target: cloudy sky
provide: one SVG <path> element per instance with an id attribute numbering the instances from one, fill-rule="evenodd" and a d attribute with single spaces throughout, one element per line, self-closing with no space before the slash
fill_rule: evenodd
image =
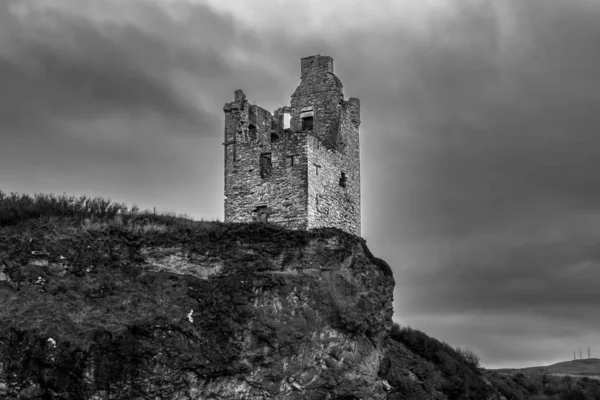
<path id="1" fill-rule="evenodd" d="M 361 144 L 363 203 L 363 234 L 374 253 L 388 261 L 396 274 L 395 321 L 421 330 L 452 345 L 473 349 L 487 367 L 538 365 L 571 359 L 573 349 L 592 347 L 592 355 L 600 356 L 600 133 L 600 3 L 596 0 L 407 0 L 347 1 L 197 0 L 1 0 L 0 5 L 0 191 L 45 192 L 100 196 L 142 207 L 185 213 L 199 219 L 223 219 L 223 103 L 232 100 L 235 88 L 243 88 L 250 100 L 271 110 L 286 104 L 299 81 L 301 57 L 319 53 L 332 56 L 347 97 L 360 97 L 362 106 Z"/>

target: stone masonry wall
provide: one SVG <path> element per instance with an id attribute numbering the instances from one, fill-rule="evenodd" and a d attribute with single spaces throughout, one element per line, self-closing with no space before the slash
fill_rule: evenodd
<path id="1" fill-rule="evenodd" d="M 340 125 L 340 140 L 345 144 L 343 153 L 339 151 L 328 149 L 317 137 L 309 137 L 308 144 L 308 178 L 309 182 L 308 201 L 308 228 L 331 227 L 336 227 L 359 236 L 361 231 L 360 208 L 360 175 L 358 126 L 352 122 L 352 114 L 349 110 L 352 104 L 344 104 Z"/>
<path id="2" fill-rule="evenodd" d="M 270 139 L 274 122 L 271 113 L 257 106 L 249 104 L 241 91 L 237 94 L 238 100 L 227 104 L 224 109 L 226 114 L 225 167 L 225 222 L 241 222 L 260 221 L 273 223 L 297 229 L 307 229 L 306 212 L 307 200 L 307 163 L 306 136 L 287 132 Z M 271 165 L 269 175 L 261 174 L 261 155 L 270 155 Z M 256 135 L 251 132 L 251 125 L 256 126 Z"/>
<path id="3" fill-rule="evenodd" d="M 311 134 L 321 140 L 328 148 L 333 149 L 339 146 L 338 137 L 340 130 L 339 122 L 341 116 L 343 100 L 343 87 L 341 82 L 333 72 L 333 61 L 331 57 L 323 56 L 314 56 L 301 59 L 301 82 L 291 98 L 291 128 L 298 131 L 302 129 L 302 114 L 313 111 L 313 126 Z"/>
<path id="4" fill-rule="evenodd" d="M 294 229 L 307 229 L 321 227 L 335 227 L 360 236 L 360 165 L 359 144 L 360 104 L 357 98 L 344 99 L 341 81 L 333 74 L 333 58 L 326 56 L 317 55 L 301 59 L 301 82 L 291 98 L 291 105 L 279 108 L 273 115 L 265 109 L 249 103 L 241 90 L 235 91 L 235 101 L 225 104 L 225 222 L 243 222 L 260 221 L 278 224 Z M 289 127 L 284 123 L 289 117 Z"/>

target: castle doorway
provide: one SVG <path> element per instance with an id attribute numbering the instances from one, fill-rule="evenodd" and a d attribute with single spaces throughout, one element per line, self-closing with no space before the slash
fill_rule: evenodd
<path id="1" fill-rule="evenodd" d="M 256 222 L 263 223 L 267 223 L 268 221 L 268 211 L 267 206 L 259 206 L 255 208 L 253 215 L 253 221 Z"/>

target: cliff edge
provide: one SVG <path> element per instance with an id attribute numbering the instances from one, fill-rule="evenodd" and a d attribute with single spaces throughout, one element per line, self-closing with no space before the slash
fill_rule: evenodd
<path id="1" fill-rule="evenodd" d="M 395 282 L 388 264 L 372 255 L 362 239 L 334 229 L 295 231 L 259 224 L 230 224 L 186 221 L 149 215 L 115 216 L 103 221 L 50 217 L 7 222 L 0 230 L 0 398 L 95 399 L 386 399 L 392 386 L 379 375 L 392 322 L 392 294 Z"/>

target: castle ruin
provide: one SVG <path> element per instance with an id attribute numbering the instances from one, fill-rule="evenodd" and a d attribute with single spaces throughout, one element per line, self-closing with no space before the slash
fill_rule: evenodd
<path id="1" fill-rule="evenodd" d="M 360 101 L 356 98 L 344 100 L 342 83 L 334 73 L 332 57 L 316 55 L 301 59 L 301 82 L 291 97 L 291 104 L 277 109 L 274 114 L 247 101 L 243 90 L 236 90 L 234 101 L 225 104 L 225 222 L 267 222 L 293 229 L 307 229 L 323 227 L 335 227 L 360 237 L 360 166 L 359 145 Z"/>

